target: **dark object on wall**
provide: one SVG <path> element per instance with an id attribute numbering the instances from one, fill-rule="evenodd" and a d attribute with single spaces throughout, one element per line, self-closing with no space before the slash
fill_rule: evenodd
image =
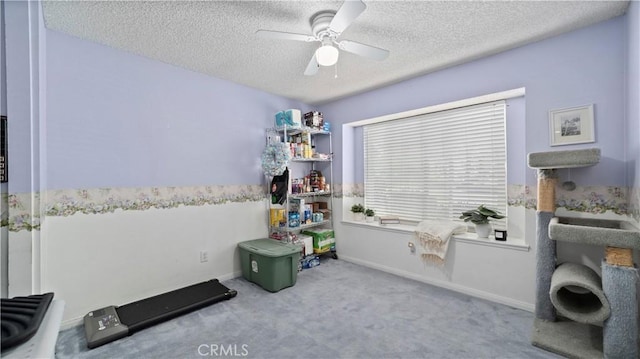
<path id="1" fill-rule="evenodd" d="M 15 297 L 11 299 L 0 299 L 1 313 L 1 347 L 2 351 L 14 347 L 27 341 L 35 335 L 45 315 L 54 296 L 54 293 L 47 293 L 39 295 L 34 295 L 23 297 Z"/>
<path id="2" fill-rule="evenodd" d="M 7 116 L 0 116 L 0 183 L 4 183 L 8 182 L 8 163 L 7 159 L 8 151 L 8 143 L 7 120 Z"/>
<path id="3" fill-rule="evenodd" d="M 219 283 L 217 279 L 207 281 L 117 307 L 111 306 L 93 311 L 84 316 L 84 327 L 88 348 L 94 348 L 132 334 L 146 328 L 196 310 L 236 296 L 237 292 Z"/>
<path id="4" fill-rule="evenodd" d="M 271 199 L 272 204 L 282 204 L 285 202 L 288 190 L 289 176 L 289 172 L 287 167 L 283 173 L 283 174 L 278 176 L 274 176 L 271 183 Z"/>

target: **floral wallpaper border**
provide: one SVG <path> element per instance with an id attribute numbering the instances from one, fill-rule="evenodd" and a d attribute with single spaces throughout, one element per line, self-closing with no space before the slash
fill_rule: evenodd
<path id="1" fill-rule="evenodd" d="M 349 183 L 345 184 L 339 185 L 338 190 L 335 196 L 339 198 L 344 197 L 364 197 L 364 183 Z"/>
<path id="2" fill-rule="evenodd" d="M 36 197 L 43 197 L 41 213 L 45 216 L 69 216 L 77 213 L 92 214 L 112 213 L 118 210 L 146 210 L 152 208 L 162 209 L 175 208 L 182 206 L 192 206 L 215 205 L 236 202 L 263 201 L 266 197 L 266 188 L 261 185 L 221 185 L 217 186 L 159 187 L 125 188 L 69 189 L 47 191 L 44 196 L 36 193 Z M 8 226 L 10 231 L 31 230 L 40 230 L 40 219 L 38 215 L 32 215 L 30 193 L 8 194 L 9 216 L 1 221 L 2 226 Z"/>
<path id="3" fill-rule="evenodd" d="M 629 202 L 628 215 L 634 220 L 636 225 L 640 226 L 640 187 L 631 187 L 629 197 Z"/>
<path id="4" fill-rule="evenodd" d="M 38 215 L 34 216 L 32 212 L 32 202 L 38 204 L 40 203 L 40 193 L 35 193 L 32 197 L 32 193 L 8 194 L 3 192 L 3 202 L 8 204 L 8 210 L 3 213 L 3 216 L 0 220 L 0 225 L 3 227 L 8 226 L 9 230 L 15 232 L 22 230 L 40 230 L 40 219 Z"/>
<path id="5" fill-rule="evenodd" d="M 556 193 L 556 205 L 570 211 L 584 212 L 594 214 L 604 213 L 608 211 L 621 215 L 628 215 L 640 223 L 640 190 L 637 188 L 630 189 L 626 187 L 608 186 L 579 186 L 574 190 L 570 192 L 558 186 Z M 537 187 L 533 186 L 512 184 L 507 186 L 507 201 L 509 206 L 522 207 L 529 209 L 536 209 L 537 203 Z M 344 192 L 344 197 L 364 197 L 364 184 L 352 184 Z M 627 203 L 631 203 L 630 207 Z"/>
<path id="6" fill-rule="evenodd" d="M 6 194 L 9 209 L 8 216 L 2 218 L 0 224 L 8 227 L 9 231 L 40 230 L 40 212 L 45 216 L 69 216 L 77 213 L 92 214 L 112 213 L 118 210 L 146 210 L 152 208 L 163 209 L 190 206 L 216 205 L 234 202 L 263 201 L 266 197 L 266 188 L 262 185 L 218 185 L 212 186 L 161 187 L 76 189 L 54 190 L 48 191 L 43 195 L 37 193 L 32 197 L 32 193 Z M 640 191 L 638 187 L 631 188 L 607 186 L 583 186 L 570 192 L 558 187 L 556 194 L 557 206 L 573 211 L 597 214 L 610 211 L 616 214 L 626 215 L 640 224 Z M 530 209 L 536 209 L 536 187 L 525 185 L 507 185 L 508 206 L 520 206 Z M 334 185 L 333 192 L 335 198 L 364 196 L 364 183 Z M 39 211 L 31 211 L 32 203 L 43 208 Z"/>
<path id="7" fill-rule="evenodd" d="M 560 187 L 556 188 L 556 206 L 571 211 L 582 212 L 594 214 L 600 214 L 608 211 L 620 215 L 628 215 L 628 197 L 629 189 L 626 187 L 608 186 L 578 186 L 574 191 L 568 191 Z M 536 209 L 537 203 L 537 187 L 524 185 L 509 185 L 507 190 L 509 206 L 522 206 L 528 209 Z"/>

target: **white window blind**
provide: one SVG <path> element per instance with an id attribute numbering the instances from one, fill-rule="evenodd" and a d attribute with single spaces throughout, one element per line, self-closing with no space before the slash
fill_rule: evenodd
<path id="1" fill-rule="evenodd" d="M 498 101 L 372 124 L 364 126 L 365 186 L 365 207 L 374 209 L 378 215 L 396 215 L 405 220 L 442 219 L 458 219 L 463 211 L 475 208 L 482 204 L 506 214 L 506 155 L 505 132 L 505 101 Z"/>

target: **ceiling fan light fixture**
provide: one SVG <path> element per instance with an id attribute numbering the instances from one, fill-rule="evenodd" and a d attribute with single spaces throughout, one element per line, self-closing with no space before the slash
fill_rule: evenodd
<path id="1" fill-rule="evenodd" d="M 338 60 L 339 54 L 339 50 L 335 47 L 331 45 L 323 45 L 317 49 L 315 54 L 316 58 L 318 64 L 322 66 L 331 66 L 336 64 Z"/>

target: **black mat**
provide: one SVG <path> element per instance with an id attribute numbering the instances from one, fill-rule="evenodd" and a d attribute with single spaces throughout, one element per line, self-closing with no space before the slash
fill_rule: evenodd
<path id="1" fill-rule="evenodd" d="M 54 296 L 54 293 L 47 293 L 39 295 L 34 295 L 23 297 L 15 297 L 11 299 L 0 299 L 1 313 L 1 350 L 5 350 L 25 342 L 35 335 L 43 319 Z"/>

